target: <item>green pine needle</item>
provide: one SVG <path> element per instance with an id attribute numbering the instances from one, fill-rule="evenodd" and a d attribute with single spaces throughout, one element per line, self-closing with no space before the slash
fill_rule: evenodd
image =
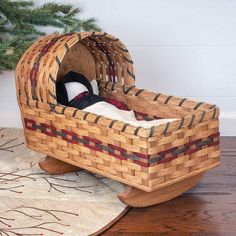
<path id="1" fill-rule="evenodd" d="M 39 37 L 46 34 L 45 33 L 40 26 L 51 26 L 56 27 L 58 32 L 65 32 L 63 33 L 86 31 L 100 31 L 101 29 L 96 23 L 95 18 L 90 18 L 82 21 L 78 16 L 81 12 L 80 8 L 75 8 L 70 4 L 47 3 L 39 7 L 35 7 L 33 1 L 21 0 L 1 0 L 0 3 L 0 71 L 9 70 L 14 69 L 19 59 L 26 49 Z"/>

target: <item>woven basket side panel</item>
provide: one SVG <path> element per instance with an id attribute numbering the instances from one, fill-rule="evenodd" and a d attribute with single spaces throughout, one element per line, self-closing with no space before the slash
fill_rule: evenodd
<path id="1" fill-rule="evenodd" d="M 141 145 L 133 145 L 134 138 L 131 136 L 127 137 L 113 130 L 96 126 L 90 122 L 82 120 L 71 120 L 65 115 L 55 114 L 40 108 L 30 109 L 26 106 L 24 110 L 23 118 L 26 122 L 25 135 L 26 133 L 26 142 L 28 147 L 34 150 L 81 167 L 88 170 L 108 177 L 149 192 L 148 183 L 144 184 L 148 178 L 148 168 L 141 165 L 148 162 L 147 158 L 140 163 L 136 160 L 130 159 L 133 157 L 131 153 L 138 152 L 142 153 L 143 150 L 148 150 Z M 130 149 L 131 151 L 126 151 Z"/>
<path id="2" fill-rule="evenodd" d="M 133 97 L 137 97 L 140 99 L 144 99 L 150 102 L 157 102 L 161 105 L 162 104 L 169 105 L 171 109 L 186 110 L 184 111 L 189 112 L 193 110 L 200 111 L 205 111 L 218 106 L 210 104 L 209 103 L 196 101 L 186 98 L 179 97 L 170 95 L 166 95 L 166 94 L 149 91 L 145 89 L 140 89 L 134 86 L 123 86 L 109 82 L 107 83 L 106 83 L 102 81 L 99 85 L 100 90 L 110 94 L 114 93 L 118 93 L 128 95 Z"/>
<path id="3" fill-rule="evenodd" d="M 196 171 L 203 171 L 218 163 L 219 159 L 219 155 L 218 144 L 211 145 L 217 141 L 218 136 L 214 136 L 218 131 L 218 120 L 203 123 L 188 129 L 183 129 L 166 135 L 159 139 L 153 138 L 139 138 L 135 135 L 128 134 L 109 128 L 81 119 L 71 119 L 70 115 L 62 114 L 56 114 L 47 109 L 36 108 L 32 109 L 25 104 L 23 117 L 26 121 L 26 140 L 29 147 L 35 150 L 59 159 L 79 166 L 83 168 L 106 176 L 146 191 L 151 191 L 178 179 L 192 174 Z M 187 143 L 188 149 L 180 151 Z M 167 150 L 170 151 L 162 155 L 161 153 Z M 174 154 L 174 159 L 170 156 Z M 160 162 L 165 161 L 165 163 Z"/>
<path id="4" fill-rule="evenodd" d="M 190 111 L 186 109 L 183 109 L 174 107 L 154 101 L 150 101 L 139 97 L 127 95 L 122 93 L 118 93 L 112 92 L 108 90 L 101 90 L 100 93 L 103 97 L 112 98 L 125 103 L 129 108 L 129 109 L 142 112 L 151 115 L 149 116 L 154 116 L 162 118 L 180 118 L 184 116 L 189 115 Z"/>
<path id="5" fill-rule="evenodd" d="M 160 184 L 171 182 L 181 178 L 187 178 L 188 175 L 195 174 L 201 172 L 206 171 L 220 164 L 219 130 L 219 119 L 204 122 L 187 129 L 183 129 L 170 133 L 163 137 L 157 142 L 149 145 L 154 146 L 153 153 L 155 153 L 158 148 L 159 155 L 153 154 L 150 160 L 154 164 L 149 169 L 150 176 L 149 187 L 154 187 Z M 155 165 L 156 161 L 161 159 L 169 159 L 170 161 L 161 164 Z"/>
<path id="6" fill-rule="evenodd" d="M 130 86 L 121 88 L 121 87 L 110 83 L 106 86 L 103 82 L 99 84 L 100 90 L 100 94 L 105 97 L 112 98 L 123 102 L 127 104 L 130 109 L 141 113 L 148 114 L 148 118 L 178 118 L 173 122 L 168 122 L 165 124 L 153 127 L 152 126 L 153 130 L 148 133 L 153 136 L 157 136 L 165 134 L 183 128 L 187 128 L 205 121 L 210 121 L 215 119 L 219 117 L 219 108 L 215 105 L 209 104 L 202 102 L 198 102 L 183 98 L 168 96 L 160 93 L 156 94 L 143 89 L 138 89 L 134 86 Z"/>

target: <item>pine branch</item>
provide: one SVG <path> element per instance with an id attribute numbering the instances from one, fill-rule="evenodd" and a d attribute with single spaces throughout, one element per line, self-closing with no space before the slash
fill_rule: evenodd
<path id="1" fill-rule="evenodd" d="M 75 8 L 70 4 L 47 3 L 39 7 L 35 7 L 33 1 L 21 0 L 1 0 L 0 3 L 0 72 L 4 70 L 10 70 L 14 68 L 20 57 L 27 48 L 40 36 L 45 35 L 45 33 L 40 26 L 51 26 L 56 27 L 59 32 L 69 33 L 69 32 L 92 31 L 98 31 L 102 30 L 98 27 L 94 18 L 90 18 L 82 21 L 78 16 L 81 12 L 80 8 Z"/>

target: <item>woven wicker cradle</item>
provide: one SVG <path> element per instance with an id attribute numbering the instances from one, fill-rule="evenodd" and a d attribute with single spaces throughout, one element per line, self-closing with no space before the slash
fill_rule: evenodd
<path id="1" fill-rule="evenodd" d="M 85 32 L 69 34 L 47 36 L 34 43 L 24 54 L 17 65 L 16 74 L 16 86 L 18 101 L 20 108 L 27 147 L 48 155 L 48 159 L 40 163 L 40 167 L 52 173 L 62 173 L 74 170 L 78 167 L 116 180 L 131 186 L 118 197 L 125 203 L 132 206 L 146 206 L 172 199 L 195 185 L 201 178 L 204 172 L 218 165 L 220 160 L 218 123 L 219 109 L 214 105 L 166 95 L 136 88 L 132 60 L 127 49 L 120 40 L 108 34 L 99 32 Z M 60 79 L 70 70 L 82 73 L 89 79 L 97 79 L 101 96 L 112 98 L 127 104 L 129 108 L 135 111 L 138 118 L 146 119 L 161 118 L 180 118 L 176 121 L 150 128 L 135 127 L 125 123 L 58 104 L 56 98 L 55 82 Z"/>

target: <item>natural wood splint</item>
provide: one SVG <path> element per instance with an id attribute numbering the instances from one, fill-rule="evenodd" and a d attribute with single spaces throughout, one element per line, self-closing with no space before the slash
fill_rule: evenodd
<path id="1" fill-rule="evenodd" d="M 40 152 L 64 162 L 118 181 L 143 191 L 155 193 L 157 189 L 163 189 L 176 184 L 197 174 L 203 173 L 217 166 L 220 162 L 219 137 L 219 108 L 215 105 L 162 94 L 136 88 L 135 83 L 135 78 L 132 59 L 125 45 L 118 39 L 104 32 L 83 32 L 58 35 L 49 35 L 36 42 L 27 50 L 18 63 L 16 70 L 16 83 L 17 97 L 22 119 L 27 147 Z M 99 92 L 101 96 L 118 100 L 125 103 L 130 110 L 134 110 L 140 119 L 177 118 L 174 122 L 148 128 L 138 127 L 71 107 L 67 107 L 57 103 L 56 96 L 56 81 L 62 78 L 70 70 L 85 74 L 90 80 L 96 78 L 99 86 Z M 39 165 L 50 172 L 55 171 L 50 163 L 57 165 L 55 160 L 51 159 Z M 59 174 L 65 171 L 70 171 L 71 166 L 57 168 Z M 138 191 L 131 190 L 132 196 Z"/>
<path id="2" fill-rule="evenodd" d="M 126 190 L 118 195 L 118 198 L 124 203 L 130 206 L 135 207 L 145 207 L 162 203 L 170 200 L 180 195 L 195 186 L 202 178 L 204 174 L 205 173 L 201 173 L 176 183 L 151 192 L 145 192 L 141 190 L 128 186 Z"/>

